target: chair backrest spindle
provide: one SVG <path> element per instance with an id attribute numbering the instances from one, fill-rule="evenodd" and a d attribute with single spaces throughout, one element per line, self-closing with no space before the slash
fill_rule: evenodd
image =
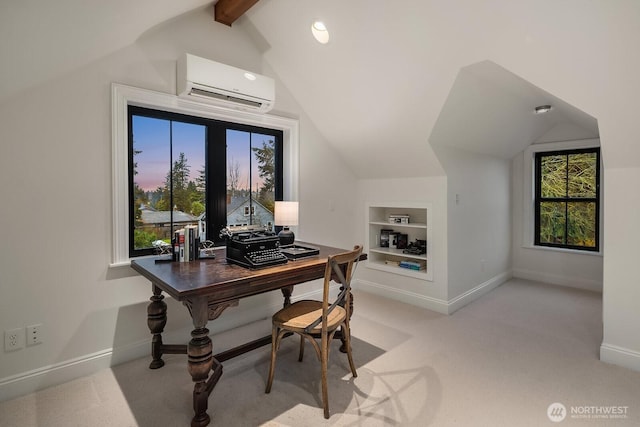
<path id="1" fill-rule="evenodd" d="M 328 258 L 327 265 L 325 269 L 323 293 L 323 307 L 321 315 L 304 330 L 308 333 L 315 328 L 321 323 L 324 323 L 325 329 L 328 315 L 333 311 L 336 306 L 347 306 L 346 309 L 349 310 L 347 300 L 349 296 L 351 285 L 351 280 L 355 269 L 354 266 L 359 260 L 362 250 L 362 246 L 356 245 L 352 251 L 332 256 Z M 333 279 L 341 285 L 342 289 L 334 301 L 329 306 L 329 298 L 330 284 Z"/>

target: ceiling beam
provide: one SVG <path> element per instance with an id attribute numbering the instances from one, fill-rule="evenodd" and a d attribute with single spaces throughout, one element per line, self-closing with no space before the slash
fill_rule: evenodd
<path id="1" fill-rule="evenodd" d="M 242 15 L 256 3 L 260 0 L 219 0 L 215 5 L 214 9 L 215 17 L 215 21 L 230 26 Z"/>

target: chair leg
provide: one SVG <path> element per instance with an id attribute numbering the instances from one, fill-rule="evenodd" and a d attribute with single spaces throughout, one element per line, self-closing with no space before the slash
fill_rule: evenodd
<path id="1" fill-rule="evenodd" d="M 328 362 L 328 340 L 326 336 L 322 337 L 321 352 L 321 373 L 322 393 L 322 397 L 324 413 L 324 418 L 329 419 L 328 390 L 327 378 Z"/>
<path id="2" fill-rule="evenodd" d="M 275 325 L 272 329 L 272 339 L 271 356 L 269 373 L 266 388 L 264 393 L 270 393 L 273 381 L 274 376 L 276 355 L 279 343 L 279 338 L 278 329 Z"/>
<path id="3" fill-rule="evenodd" d="M 354 362 L 353 361 L 351 348 L 350 335 L 350 330 L 349 326 L 346 321 L 342 326 L 342 334 L 345 340 L 345 344 L 349 363 L 353 377 L 357 377 L 357 374 Z"/>
<path id="4" fill-rule="evenodd" d="M 299 356 L 298 361 L 301 362 L 302 362 L 304 354 L 304 350 L 305 340 L 303 335 L 300 335 L 300 339 Z"/>

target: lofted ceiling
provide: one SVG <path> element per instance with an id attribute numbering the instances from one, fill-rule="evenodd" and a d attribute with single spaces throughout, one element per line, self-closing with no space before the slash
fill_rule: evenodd
<path id="1" fill-rule="evenodd" d="M 475 44 L 492 44 L 485 27 L 504 27 L 506 9 L 496 14 L 496 4 L 483 6 L 472 0 L 449 2 L 438 1 L 372 2 L 366 0 L 309 2 L 294 0 L 263 0 L 248 11 L 242 24 L 268 42 L 264 56 L 323 134 L 339 151 L 359 177 L 376 178 L 438 175 L 444 172 L 431 148 L 433 144 L 446 145 L 506 159 L 511 158 L 532 143 L 550 141 L 557 137 L 567 140 L 599 137 L 596 119 L 484 57 Z M 310 26 L 317 19 L 325 21 L 331 36 L 329 43 L 322 46 L 311 37 Z M 533 114 L 534 106 L 551 103 L 554 109 L 544 117 Z M 523 32 L 520 42 L 526 46 L 535 43 L 535 35 Z M 495 43 L 504 43 L 500 33 Z M 478 58 L 472 64 L 467 58 Z"/>
<path id="2" fill-rule="evenodd" d="M 530 145 L 537 143 L 584 139 L 598 138 L 599 134 L 597 120 L 589 115 L 490 61 L 483 61 L 461 69 L 456 79 L 430 136 L 430 144 L 449 146 L 505 159 L 510 159 Z M 551 111 L 543 114 L 534 113 L 535 106 L 552 105 Z"/>
<path id="3" fill-rule="evenodd" d="M 518 28 L 520 15 L 506 7 L 496 16 L 494 4 L 481 5 L 471 0 L 448 2 L 433 0 L 413 0 L 402 2 L 359 0 L 325 0 L 321 1 L 273 0 L 212 1 L 208 0 L 114 0 L 107 2 L 95 0 L 65 0 L 58 2 L 0 2 L 0 55 L 1 59 L 0 102 L 27 88 L 107 55 L 136 41 L 145 31 L 191 10 L 215 4 L 217 21 L 248 32 L 262 52 L 265 61 L 295 98 L 320 132 L 344 159 L 358 178 L 379 178 L 440 175 L 444 173 L 430 144 L 447 145 L 503 158 L 510 158 L 531 143 L 550 140 L 559 135 L 567 139 L 598 137 L 598 128 L 596 119 L 487 59 L 492 53 L 481 49 L 509 38 L 492 39 L 486 28 L 499 27 L 524 45 L 531 44 L 531 35 Z M 332 36 L 329 44 L 321 45 L 312 38 L 310 28 L 313 20 L 324 20 Z M 544 117 L 531 114 L 533 106 L 552 103 L 554 110 Z"/>

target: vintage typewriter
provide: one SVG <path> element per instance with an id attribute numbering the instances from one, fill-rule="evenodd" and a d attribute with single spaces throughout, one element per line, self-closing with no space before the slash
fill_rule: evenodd
<path id="1" fill-rule="evenodd" d="M 261 268 L 286 263 L 288 259 L 280 250 L 279 238 L 276 234 L 267 230 L 263 227 L 255 226 L 229 226 L 220 231 L 220 236 L 226 239 L 226 258 L 228 262 L 240 265 L 249 268 Z"/>

